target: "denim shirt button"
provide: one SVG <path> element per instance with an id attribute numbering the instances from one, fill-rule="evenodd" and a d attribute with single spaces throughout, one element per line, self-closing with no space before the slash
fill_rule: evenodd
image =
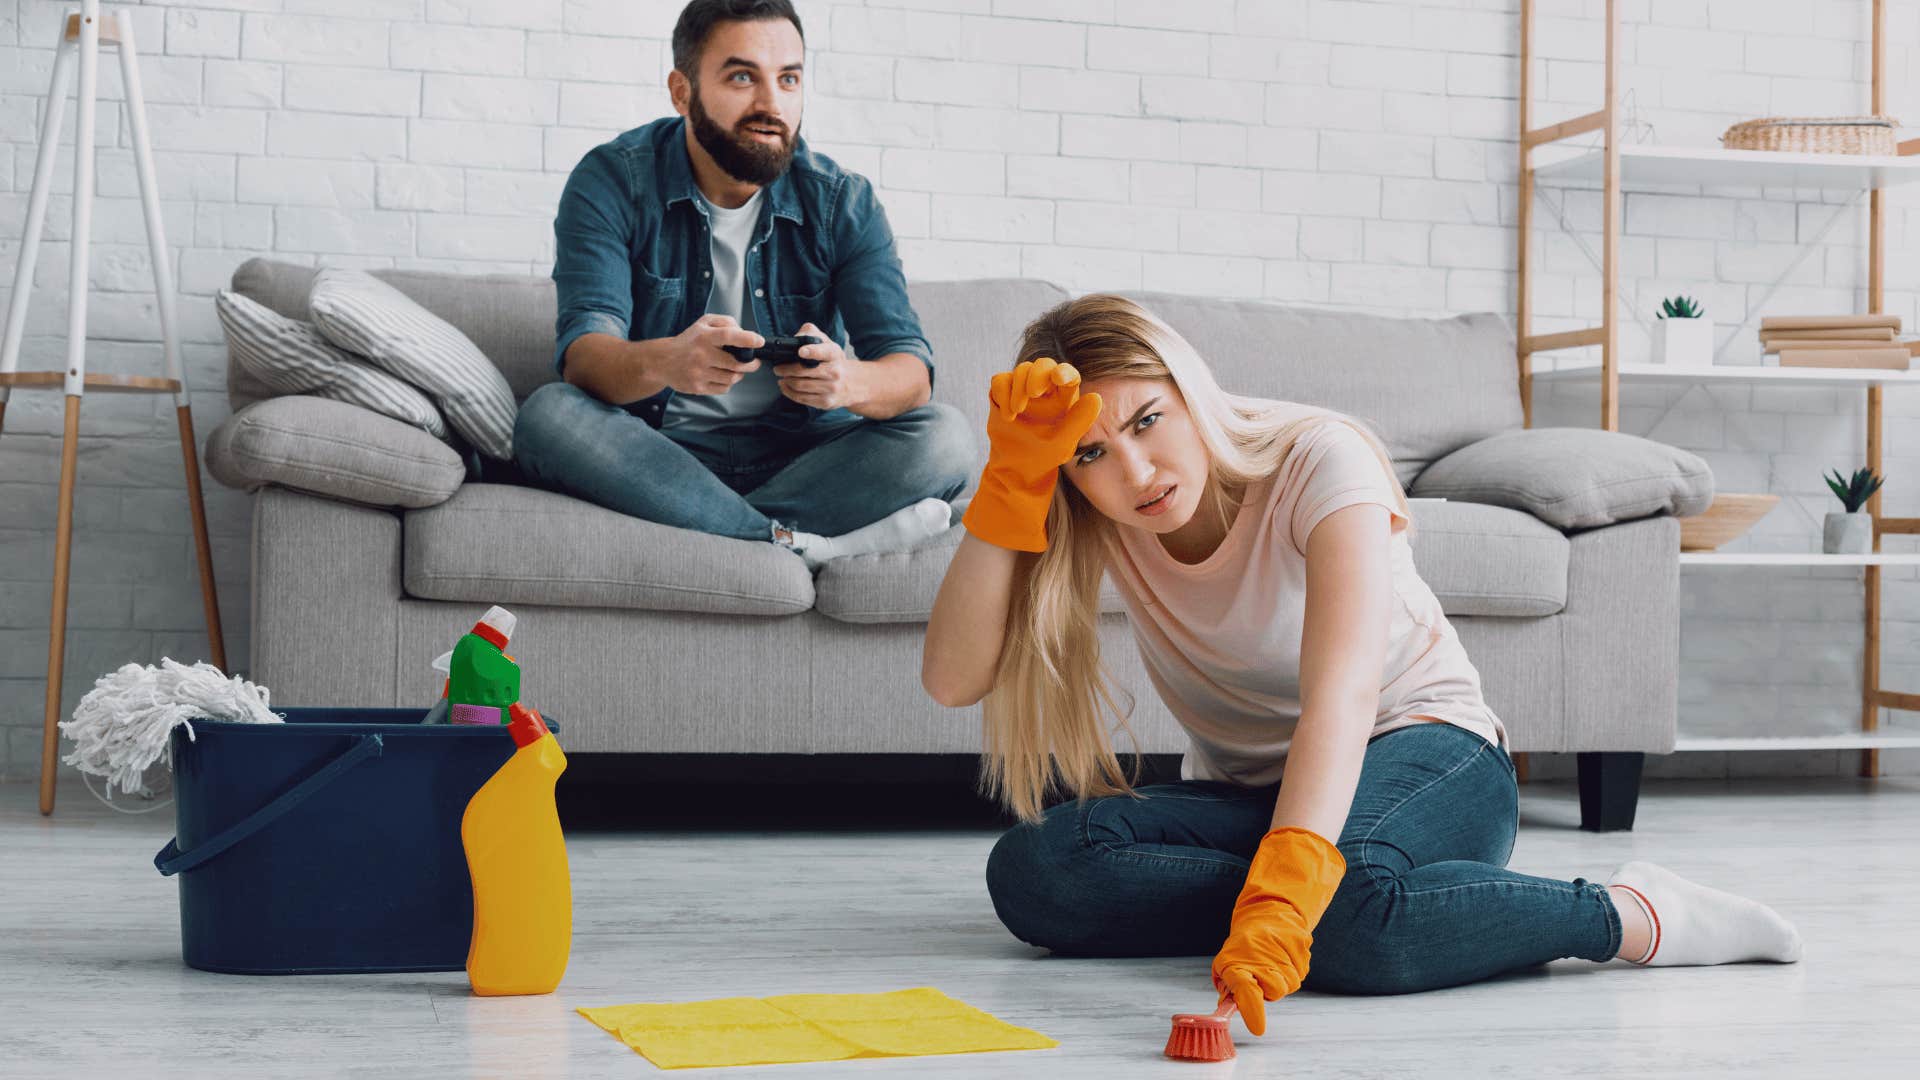
<path id="1" fill-rule="evenodd" d="M 765 294 L 764 289 L 756 288 L 754 294 L 756 298 L 763 298 Z"/>

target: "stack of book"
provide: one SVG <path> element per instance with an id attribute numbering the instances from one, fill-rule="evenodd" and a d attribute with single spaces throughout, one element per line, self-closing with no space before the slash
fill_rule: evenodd
<path id="1" fill-rule="evenodd" d="M 1761 320 L 1760 335 L 1764 353 L 1778 354 L 1780 367 L 1869 368 L 1907 370 L 1920 350 L 1920 340 L 1900 340 L 1901 321 L 1897 315 L 1825 315 L 1768 317 Z"/>

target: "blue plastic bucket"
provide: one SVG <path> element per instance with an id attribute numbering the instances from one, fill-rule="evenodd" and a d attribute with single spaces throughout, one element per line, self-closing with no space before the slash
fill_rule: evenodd
<path id="1" fill-rule="evenodd" d="M 305 974 L 460 970 L 465 966 L 473 921 L 471 884 L 458 829 L 468 800 L 516 749 L 506 728 L 419 724 L 425 710 L 288 708 L 284 725 L 195 720 L 193 739 L 180 727 L 171 732 L 177 836 L 154 857 L 161 874 L 179 876 L 183 960 L 195 969 L 238 974 Z"/>

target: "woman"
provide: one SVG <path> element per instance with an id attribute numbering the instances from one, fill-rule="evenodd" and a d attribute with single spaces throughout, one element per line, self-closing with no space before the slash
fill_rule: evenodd
<path id="1" fill-rule="evenodd" d="M 1118 296 L 1091 295 L 1059 305 L 1026 328 L 1016 368 L 992 378 L 989 460 L 927 630 L 922 683 L 949 707 L 986 700 L 986 782 L 1022 822 L 1000 839 L 987 865 L 988 885 L 999 917 L 1016 936 L 1059 953 L 1085 955 L 1214 955 L 1213 981 L 1260 1035 L 1268 1002 L 1298 989 L 1393 994 L 1455 985 L 1566 956 L 1658 966 L 1799 958 L 1798 932 L 1771 909 L 1637 861 L 1622 866 L 1605 885 L 1530 877 L 1504 868 L 1516 838 L 1518 792 L 1502 723 L 1484 704 L 1478 674 L 1412 560 L 1406 499 L 1379 440 L 1354 419 L 1329 410 L 1226 394 L 1186 340 L 1145 310 Z M 1153 686 L 1192 740 L 1180 782 L 1133 790 L 1108 737 L 1122 713 L 1102 674 L 1096 632 L 1102 573 L 1117 585 Z M 1077 798 L 1042 810 L 1054 788 Z"/>

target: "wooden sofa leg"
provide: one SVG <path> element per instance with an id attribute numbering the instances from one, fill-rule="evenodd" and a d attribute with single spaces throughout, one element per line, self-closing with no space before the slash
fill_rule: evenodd
<path id="1" fill-rule="evenodd" d="M 1582 829 L 1598 832 L 1631 830 L 1635 816 L 1644 756 L 1642 752 L 1582 752 L 1577 754 L 1578 778 Z"/>

